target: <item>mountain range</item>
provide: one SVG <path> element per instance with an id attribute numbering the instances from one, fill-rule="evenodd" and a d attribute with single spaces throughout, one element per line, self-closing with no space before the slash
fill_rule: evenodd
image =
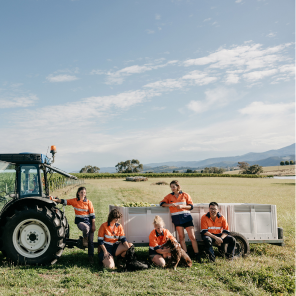
<path id="1" fill-rule="evenodd" d="M 295 142 L 294 144 L 275 150 L 270 150 L 265 152 L 257 153 L 251 152 L 243 155 L 227 157 L 223 157 L 211 158 L 199 161 L 171 161 L 159 163 L 152 163 L 144 164 L 144 171 L 154 171 L 152 172 L 161 171 L 183 170 L 190 169 L 201 169 L 207 167 L 224 167 L 224 168 L 237 166 L 237 162 L 247 161 L 250 165 L 257 164 L 263 166 L 274 166 L 279 165 L 281 161 L 290 160 L 295 160 Z M 102 167 L 100 172 L 107 172 L 112 173 L 116 172 L 115 167 Z"/>

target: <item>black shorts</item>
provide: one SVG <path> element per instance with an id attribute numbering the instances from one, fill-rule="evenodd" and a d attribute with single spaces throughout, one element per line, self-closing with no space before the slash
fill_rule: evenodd
<path id="1" fill-rule="evenodd" d="M 115 243 L 112 245 L 104 244 L 108 252 L 114 257 L 115 257 L 115 254 L 117 249 L 119 245 L 119 243 Z M 99 260 L 102 261 L 103 261 L 104 255 L 104 253 L 101 249 L 98 255 L 99 256 Z"/>
<path id="2" fill-rule="evenodd" d="M 193 223 L 192 219 L 191 221 L 187 222 L 186 222 L 182 224 L 177 225 L 175 224 L 176 227 L 183 227 L 185 230 L 187 227 L 194 226 Z"/>

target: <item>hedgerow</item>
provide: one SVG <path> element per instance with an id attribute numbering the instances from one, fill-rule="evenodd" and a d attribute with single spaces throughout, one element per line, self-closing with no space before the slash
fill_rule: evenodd
<path id="1" fill-rule="evenodd" d="M 122 178 L 138 176 L 144 176 L 148 178 L 161 178 L 166 177 L 170 178 L 175 177 L 226 177 L 247 178 L 265 178 L 268 176 L 258 175 L 236 174 L 215 174 L 209 173 L 205 174 L 197 173 L 112 173 L 75 173 L 71 175 L 74 175 L 79 178 L 88 179 L 111 179 Z"/>

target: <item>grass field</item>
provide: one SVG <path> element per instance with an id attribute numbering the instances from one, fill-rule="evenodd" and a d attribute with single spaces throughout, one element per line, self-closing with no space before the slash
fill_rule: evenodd
<path id="1" fill-rule="evenodd" d="M 203 258 L 203 264 L 194 263 L 191 269 L 179 268 L 175 271 L 171 270 L 155 268 L 146 271 L 129 273 L 120 273 L 103 269 L 97 262 L 93 267 L 88 266 L 87 252 L 77 249 L 66 249 L 62 257 L 55 265 L 48 267 L 12 266 L 0 254 L 0 295 L 88 295 L 92 294 L 103 295 L 269 295 L 294 295 L 295 288 L 294 284 L 295 216 L 295 182 L 291 180 L 222 178 L 179 178 L 183 190 L 189 193 L 195 203 L 212 201 L 223 202 L 243 202 L 276 204 L 278 213 L 278 226 L 283 227 L 286 245 L 282 247 L 264 244 L 252 245 L 250 257 L 230 262 L 221 258 L 217 259 L 215 264 L 210 264 Z M 108 204 L 117 204 L 127 201 L 143 201 L 157 204 L 169 191 L 169 186 L 159 186 L 150 184 L 163 180 L 154 178 L 146 182 L 129 182 L 118 179 L 86 180 L 87 196 L 93 202 L 96 212 L 96 229 L 106 220 L 108 212 Z M 67 216 L 71 226 L 71 238 L 77 238 L 80 234 L 74 223 L 74 210 L 70 207 L 66 207 Z M 147 258 L 148 248 L 136 248 L 143 261 Z M 67 193 L 66 198 L 74 198 L 76 188 Z"/>

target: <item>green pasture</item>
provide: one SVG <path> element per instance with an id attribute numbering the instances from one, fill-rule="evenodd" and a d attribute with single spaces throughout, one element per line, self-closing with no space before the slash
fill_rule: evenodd
<path id="1" fill-rule="evenodd" d="M 295 295 L 295 259 L 294 255 L 295 237 L 295 182 L 291 180 L 285 180 L 258 178 L 251 179 L 245 178 L 227 178 L 178 178 L 182 186 L 182 190 L 190 194 L 194 203 L 215 201 L 220 202 L 240 202 L 276 204 L 278 213 L 278 226 L 284 227 L 285 247 L 263 244 L 251 245 L 251 252 L 250 257 L 229 262 L 221 258 L 217 259 L 215 264 L 211 264 L 203 257 L 203 264 L 194 263 L 192 268 L 179 268 L 175 271 L 168 269 L 152 268 L 146 271 L 120 273 L 116 271 L 104 270 L 97 260 L 92 268 L 88 264 L 87 251 L 76 249 L 66 249 L 62 257 L 55 265 L 48 267 L 13 266 L 0 254 L 0 295 L 88 295 L 92 294 L 101 295 L 248 295 Z M 169 182 L 169 179 L 154 178 L 145 182 L 129 182 L 122 179 L 101 179 L 87 180 L 85 184 L 88 198 L 93 202 L 96 212 L 96 230 L 107 218 L 109 204 L 120 204 L 126 202 L 141 202 L 158 203 L 164 196 L 170 192 L 169 186 L 152 184 L 159 181 Z M 74 222 L 74 211 L 72 207 L 66 207 L 66 212 L 71 227 L 70 238 L 77 238 L 80 234 Z M 136 248 L 141 260 L 147 260 L 148 248 Z M 74 198 L 77 189 L 73 189 L 65 196 L 59 196 L 63 198 Z"/>

